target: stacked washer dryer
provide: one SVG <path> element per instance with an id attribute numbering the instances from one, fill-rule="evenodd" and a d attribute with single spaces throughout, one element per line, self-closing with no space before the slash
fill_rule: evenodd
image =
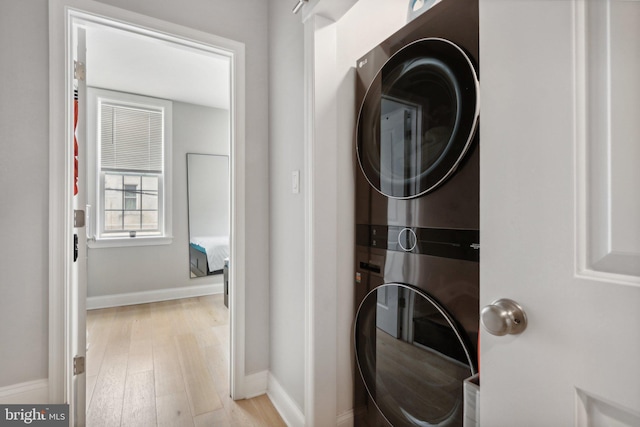
<path id="1" fill-rule="evenodd" d="M 354 337 L 357 370 L 354 389 L 355 426 L 460 426 L 463 419 L 463 381 L 476 373 L 479 293 L 479 169 L 478 124 L 479 111 L 478 58 L 478 0 L 442 0 L 363 57 L 357 63 L 357 99 L 360 106 L 356 136 L 357 171 L 356 184 L 356 313 Z"/>

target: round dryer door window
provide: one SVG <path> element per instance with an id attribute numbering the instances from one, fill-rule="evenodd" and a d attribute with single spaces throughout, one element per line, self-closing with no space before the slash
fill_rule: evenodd
<path id="1" fill-rule="evenodd" d="M 478 80 L 474 65 L 462 49 L 447 40 L 435 38 L 417 40 L 400 50 L 389 59 L 378 73 L 368 89 L 361 107 L 357 127 L 357 156 L 362 170 L 371 185 L 387 197 L 406 199 L 419 196 L 435 189 L 453 174 L 468 150 L 475 135 L 479 116 Z"/>
<path id="2" fill-rule="evenodd" d="M 461 426 L 463 418 L 463 381 L 475 374 L 470 352 L 453 320 L 430 296 L 415 288 L 399 284 L 387 284 L 376 288 L 365 297 L 357 311 L 354 336 L 357 364 L 364 383 L 369 395 L 382 415 L 393 427 L 410 426 Z"/>

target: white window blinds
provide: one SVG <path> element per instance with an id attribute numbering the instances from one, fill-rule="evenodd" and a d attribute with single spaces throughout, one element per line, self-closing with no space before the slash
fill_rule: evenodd
<path id="1" fill-rule="evenodd" d="M 163 116 L 162 111 L 144 110 L 102 103 L 100 115 L 101 119 L 100 139 L 101 143 L 101 170 L 111 170 L 152 173 L 162 173 L 163 139 Z"/>

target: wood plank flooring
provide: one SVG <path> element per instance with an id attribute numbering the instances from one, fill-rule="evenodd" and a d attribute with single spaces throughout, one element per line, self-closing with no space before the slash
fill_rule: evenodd
<path id="1" fill-rule="evenodd" d="M 229 339 L 228 309 L 223 305 L 223 294 L 195 298 L 87 311 L 87 427 L 147 426 L 188 427 L 277 427 L 286 425 L 266 395 L 243 401 L 230 400 L 228 375 Z"/>

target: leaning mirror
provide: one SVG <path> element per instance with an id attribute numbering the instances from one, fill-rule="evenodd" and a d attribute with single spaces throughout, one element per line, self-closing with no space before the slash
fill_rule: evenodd
<path id="1" fill-rule="evenodd" d="M 224 261 L 229 258 L 230 207 L 229 156 L 187 153 L 188 208 L 189 226 L 189 252 L 191 277 L 200 277 L 223 273 Z"/>

